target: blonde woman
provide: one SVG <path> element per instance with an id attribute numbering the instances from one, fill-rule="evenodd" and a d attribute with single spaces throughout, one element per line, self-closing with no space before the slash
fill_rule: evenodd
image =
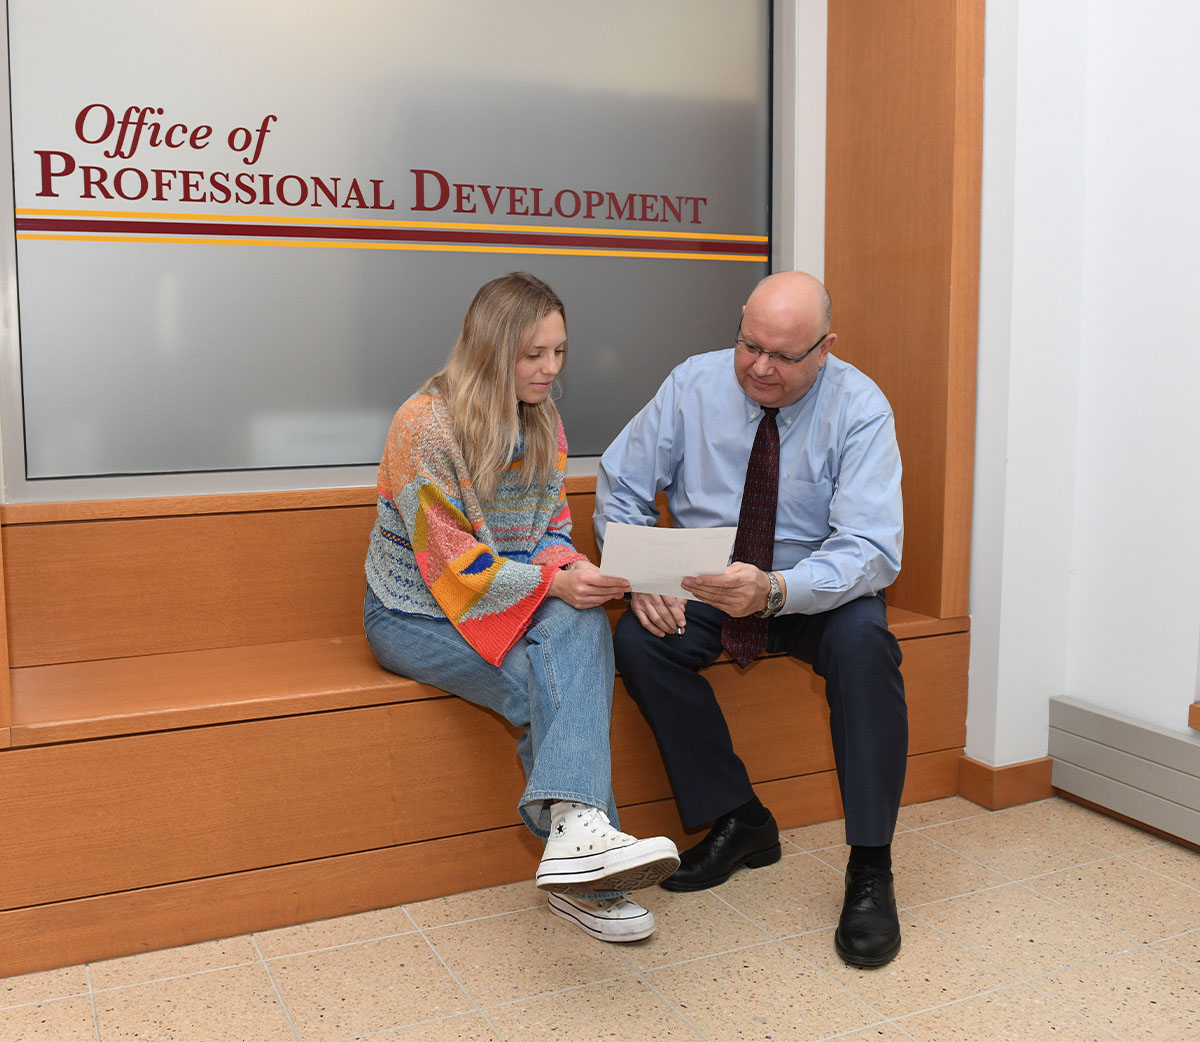
<path id="1" fill-rule="evenodd" d="M 378 476 L 378 518 L 370 536 L 364 626 L 373 654 L 385 669 L 437 686 L 501 714 L 522 732 L 517 749 L 528 781 L 517 807 L 528 828 L 547 842 L 535 879 L 548 892 L 550 910 L 604 941 L 633 941 L 653 933 L 653 913 L 625 897 L 623 892 L 654 885 L 673 873 L 679 862 L 675 845 L 665 836 L 639 840 L 620 831 L 611 786 L 609 735 L 614 669 L 611 636 L 603 602 L 629 591 L 628 582 L 605 576 L 572 546 L 563 478 L 568 447 L 551 393 L 568 351 L 563 303 L 546 284 L 526 273 L 513 273 L 484 284 L 472 301 L 446 366 L 398 410 L 390 428 Z"/>

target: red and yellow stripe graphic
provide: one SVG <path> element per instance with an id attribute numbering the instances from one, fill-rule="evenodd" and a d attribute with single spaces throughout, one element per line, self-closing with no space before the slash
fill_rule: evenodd
<path id="1" fill-rule="evenodd" d="M 654 230 L 353 219 L 169 213 L 18 208 L 15 212 L 17 240 L 37 240 L 218 245 L 254 245 L 450 252 L 507 253 L 725 261 L 767 263 L 770 240 L 764 235 L 739 235 Z"/>

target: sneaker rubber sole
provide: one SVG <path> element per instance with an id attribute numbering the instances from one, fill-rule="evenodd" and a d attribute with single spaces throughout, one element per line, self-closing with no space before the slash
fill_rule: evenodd
<path id="1" fill-rule="evenodd" d="M 613 891 L 627 892 L 655 886 L 672 875 L 679 866 L 679 856 L 674 844 L 663 836 L 639 841 L 629 845 L 600 852 L 565 857 L 543 858 L 535 877 L 536 887 L 546 891 L 572 894 Z"/>
<path id="2" fill-rule="evenodd" d="M 601 914 L 595 914 L 585 909 L 581 909 L 557 893 L 551 892 L 548 896 L 549 907 L 552 913 L 578 926 L 591 937 L 611 943 L 638 941 L 650 936 L 655 930 L 654 914 L 642 907 L 639 914 L 632 918 L 627 917 L 609 918 Z"/>

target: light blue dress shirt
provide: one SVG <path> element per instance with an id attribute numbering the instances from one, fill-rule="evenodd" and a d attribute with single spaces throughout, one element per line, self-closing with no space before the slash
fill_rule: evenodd
<path id="1" fill-rule="evenodd" d="M 829 354 L 815 382 L 800 400 L 780 410 L 776 419 L 780 435 L 780 477 L 773 567 L 786 581 L 787 595 L 783 612 L 813 614 L 885 589 L 900 572 L 903 531 L 900 460 L 891 406 L 875 383 L 854 367 Z M 664 489 L 675 525 L 688 528 L 737 526 L 748 458 L 763 411 L 737 384 L 732 348 L 691 357 L 674 369 L 651 401 L 630 422 L 603 454 L 598 469 L 594 528 L 601 547 L 607 521 L 651 525 L 657 521 L 656 494 Z"/>

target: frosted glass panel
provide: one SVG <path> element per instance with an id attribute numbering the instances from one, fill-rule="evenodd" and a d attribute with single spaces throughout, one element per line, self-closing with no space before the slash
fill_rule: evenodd
<path id="1" fill-rule="evenodd" d="M 584 3 L 540 2 L 209 2 L 160 4 L 8 0 L 26 479 L 364 465 L 377 461 L 389 419 L 399 403 L 442 363 L 475 288 L 514 268 L 531 271 L 553 284 L 567 306 L 571 349 L 562 407 L 573 455 L 598 454 L 679 359 L 729 342 L 748 289 L 767 271 L 769 211 L 769 4 L 720 0 Z"/>

